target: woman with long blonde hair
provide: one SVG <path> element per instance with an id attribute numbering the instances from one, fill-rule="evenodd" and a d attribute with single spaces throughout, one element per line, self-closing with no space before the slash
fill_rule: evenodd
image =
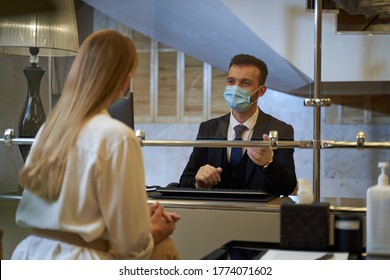
<path id="1" fill-rule="evenodd" d="M 151 258 L 153 247 L 168 240 L 180 217 L 174 213 L 167 213 L 158 203 L 147 207 L 142 153 L 139 142 L 133 131 L 123 123 L 110 117 L 107 108 L 128 92 L 131 78 L 138 64 L 138 56 L 133 43 L 129 38 L 114 30 L 104 30 L 91 34 L 82 44 L 70 70 L 60 99 L 38 133 L 25 165 L 20 172 L 20 183 L 25 189 L 16 214 L 16 221 L 20 226 L 33 228 L 33 232 L 16 247 L 12 259 L 110 259 L 118 257 L 123 258 L 146 259 Z"/>

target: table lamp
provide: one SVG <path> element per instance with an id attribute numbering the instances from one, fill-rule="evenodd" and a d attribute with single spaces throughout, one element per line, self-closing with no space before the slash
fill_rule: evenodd
<path id="1" fill-rule="evenodd" d="M 44 122 L 46 117 L 40 97 L 40 86 L 41 80 L 46 71 L 38 65 L 39 60 L 38 56 L 46 56 L 55 57 L 76 55 L 79 46 L 75 10 L 73 0 L 45 0 L 46 5 L 28 11 L 24 10 L 19 13 L 15 10 L 10 9 L 14 13 L 0 13 L 0 52 L 10 54 L 30 56 L 30 65 L 24 69 L 24 73 L 27 79 L 28 86 L 27 97 L 22 111 L 20 117 L 18 128 L 19 137 L 34 138 L 40 127 Z M 19 147 L 25 162 L 31 146 L 22 144 Z"/>

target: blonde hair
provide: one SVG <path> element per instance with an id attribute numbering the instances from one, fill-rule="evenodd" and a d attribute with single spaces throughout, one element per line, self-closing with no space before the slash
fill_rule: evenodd
<path id="1" fill-rule="evenodd" d="M 52 111 L 48 116 L 41 133 L 30 153 L 28 162 L 21 170 L 19 176 L 20 184 L 27 189 L 39 196 L 50 201 L 56 200 L 59 195 L 64 177 L 67 160 L 70 151 L 75 145 L 79 132 L 86 121 L 104 109 L 109 107 L 111 103 L 119 97 L 128 78 L 135 70 L 138 64 L 138 57 L 134 44 L 129 38 L 114 30 L 101 30 L 90 35 L 82 44 L 70 70 L 60 99 Z"/>

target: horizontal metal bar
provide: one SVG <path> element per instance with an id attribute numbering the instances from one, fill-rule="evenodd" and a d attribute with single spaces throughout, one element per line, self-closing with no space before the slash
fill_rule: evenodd
<path id="1" fill-rule="evenodd" d="M 21 200 L 21 195 L 6 195 L 1 194 L 0 197 L 0 201 L 17 201 L 17 202 Z"/>
<path id="2" fill-rule="evenodd" d="M 12 145 L 16 144 L 19 145 L 23 144 L 32 145 L 35 139 L 33 138 L 16 138 L 8 139 L 0 138 L 0 143 L 4 143 L 8 145 Z"/>
<path id="3" fill-rule="evenodd" d="M 277 141 L 274 145 L 267 141 L 235 141 L 213 140 L 198 140 L 194 141 L 176 140 L 140 140 L 142 146 L 150 146 L 148 147 L 159 146 L 184 147 L 268 147 L 272 146 L 272 148 L 291 148 L 312 149 L 314 145 L 312 140 L 292 141 Z M 390 149 L 390 142 L 365 142 L 361 143 L 357 142 L 337 141 L 329 140 L 321 140 L 319 144 L 321 149 L 340 148 L 370 149 Z M 4 143 L 8 145 L 30 145 L 34 142 L 34 138 L 13 138 L 12 140 L 0 138 L 0 143 Z"/>
<path id="4" fill-rule="evenodd" d="M 142 140 L 141 143 L 142 146 L 170 146 L 193 147 L 212 147 L 210 148 L 217 147 L 269 147 L 271 146 L 270 142 L 266 141 L 235 141 L 213 140 L 204 140 L 188 141 L 180 140 L 182 141 L 170 140 Z M 302 148 L 311 148 L 311 141 L 278 141 L 276 144 L 277 148 L 295 148 L 293 147 Z"/>
<path id="5" fill-rule="evenodd" d="M 6 192 L 4 193 L 0 193 L 0 201 L 19 201 L 21 199 L 22 193 L 22 189 L 18 187 L 18 189 L 11 191 Z"/>
<path id="6" fill-rule="evenodd" d="M 364 142 L 364 144 L 358 144 L 357 142 L 337 141 L 321 141 L 321 148 L 325 149 L 334 148 L 347 148 L 368 149 L 389 149 L 390 147 L 390 142 Z"/>

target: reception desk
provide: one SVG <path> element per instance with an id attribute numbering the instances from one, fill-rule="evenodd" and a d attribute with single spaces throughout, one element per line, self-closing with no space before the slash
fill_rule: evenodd
<path id="1" fill-rule="evenodd" d="M 172 236 L 183 259 L 189 260 L 202 258 L 217 248 L 232 240 L 278 243 L 280 238 L 280 205 L 285 202 L 291 202 L 297 198 L 292 196 L 276 198 L 268 202 L 250 202 L 228 201 L 197 200 L 179 199 L 163 199 L 149 198 L 148 203 L 159 201 L 168 211 L 177 212 L 182 218 Z M 21 228 L 15 224 L 15 212 L 21 196 L 6 194 L 8 195 L 0 195 L 0 225 L 4 232 L 3 241 L 5 259 L 10 258 L 13 250 L 20 240 L 29 234 L 31 230 Z M 330 225 L 329 240 L 332 245 L 334 241 L 334 221 L 336 213 L 348 212 L 363 216 L 365 222 L 365 201 L 360 199 L 349 199 L 331 198 L 333 199 L 324 199 L 330 203 Z"/>
<path id="2" fill-rule="evenodd" d="M 276 198 L 268 202 L 248 202 L 226 201 L 195 200 L 179 199 L 149 199 L 150 203 L 158 201 L 169 211 L 178 213 L 182 218 L 173 234 L 173 238 L 183 259 L 200 259 L 204 257 L 212 251 L 226 243 L 233 240 L 278 243 L 280 242 L 280 206 L 282 203 L 294 201 L 296 196 Z M 365 201 L 361 199 L 351 199 L 329 198 L 323 200 L 330 203 L 329 236 L 330 245 L 334 245 L 334 224 L 336 213 L 351 213 L 362 216 L 363 221 L 365 220 Z M 365 238 L 365 234 L 363 232 L 363 242 Z M 366 224 L 363 222 L 363 230 Z"/>

